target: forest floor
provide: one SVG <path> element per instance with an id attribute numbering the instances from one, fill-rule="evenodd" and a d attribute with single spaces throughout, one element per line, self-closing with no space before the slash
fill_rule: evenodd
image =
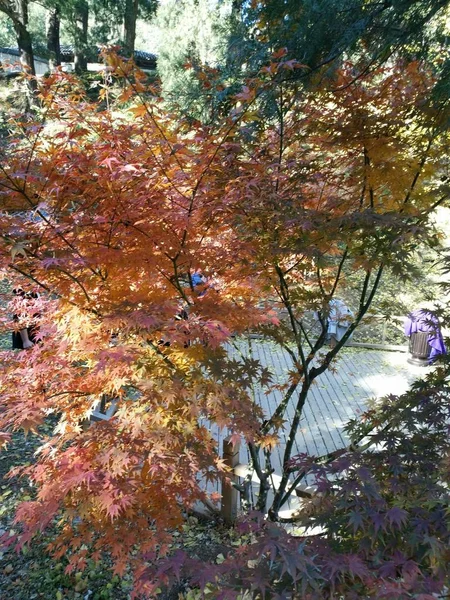
<path id="1" fill-rule="evenodd" d="M 12 548 L 0 550 L 0 600 L 33 600 L 37 599 L 50 600 L 76 599 L 97 600 L 104 599 L 127 600 L 131 586 L 130 578 L 113 577 L 106 566 L 90 564 L 84 573 L 66 575 L 64 571 L 68 560 L 55 561 L 47 554 L 46 547 L 52 537 L 51 531 L 18 552 Z M 34 493 L 27 481 L 7 477 L 7 473 L 12 468 L 32 462 L 35 451 L 40 444 L 43 436 L 54 426 L 50 423 L 41 429 L 40 435 L 25 437 L 22 431 L 15 433 L 9 448 L 0 452 L 0 536 L 7 532 L 14 532 L 17 528 L 13 520 L 16 507 L 20 502 L 30 500 Z"/>
<path id="2" fill-rule="evenodd" d="M 111 564 L 88 561 L 88 565 L 84 572 L 79 572 L 68 575 L 64 572 L 69 560 L 65 557 L 58 561 L 51 557 L 46 549 L 56 534 L 56 526 L 19 551 L 9 548 L 0 547 L 0 600 L 129 600 L 132 587 L 131 573 L 121 577 L 111 574 Z M 7 449 L 0 452 L 0 536 L 17 531 L 18 525 L 14 523 L 15 511 L 20 502 L 32 500 L 35 492 L 26 479 L 7 476 L 11 468 L 32 463 L 36 450 L 55 425 L 56 417 L 49 417 L 45 425 L 41 427 L 38 434 L 26 436 L 21 432 L 14 433 L 10 444 Z M 220 559 L 233 534 L 231 530 L 224 527 L 219 520 L 207 519 L 200 516 L 189 516 L 180 531 L 174 533 L 174 550 L 180 548 L 202 560 L 214 561 Z M 169 589 L 163 590 L 160 600 L 178 600 L 185 597 L 189 589 L 188 581 L 183 581 Z"/>
<path id="3" fill-rule="evenodd" d="M 132 579 L 130 574 L 120 577 L 112 575 L 109 564 L 89 561 L 85 571 L 71 574 L 65 574 L 65 568 L 68 563 L 68 559 L 54 560 L 45 549 L 56 533 L 56 527 L 32 542 L 30 546 L 17 551 L 13 548 L 0 550 L 0 600 L 129 600 L 132 587 Z M 26 480 L 7 476 L 8 471 L 16 466 L 28 464 L 33 460 L 34 453 L 45 435 L 50 432 L 55 423 L 50 421 L 40 429 L 39 435 L 25 437 L 22 432 L 15 433 L 9 447 L 0 453 L 0 535 L 16 531 L 18 527 L 14 522 L 15 509 L 20 502 L 32 499 L 34 492 Z M 226 544 L 230 541 L 230 532 L 217 521 L 190 515 L 180 531 L 175 533 L 174 549 L 182 548 L 192 555 L 209 560 L 220 560 Z M 181 583 L 162 593 L 161 600 L 178 600 L 185 597 L 189 589 L 187 581 Z"/>

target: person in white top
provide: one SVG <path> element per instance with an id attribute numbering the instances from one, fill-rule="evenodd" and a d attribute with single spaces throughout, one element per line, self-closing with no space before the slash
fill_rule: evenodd
<path id="1" fill-rule="evenodd" d="M 327 323 L 327 339 L 333 349 L 342 338 L 351 324 L 354 317 L 354 315 L 350 308 L 340 299 L 334 297 L 329 304 L 329 311 Z"/>

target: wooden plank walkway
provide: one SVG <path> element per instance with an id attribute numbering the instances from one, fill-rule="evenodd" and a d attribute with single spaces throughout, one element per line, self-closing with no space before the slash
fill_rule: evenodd
<path id="1" fill-rule="evenodd" d="M 330 370 L 326 371 L 318 377 L 311 389 L 305 405 L 299 430 L 295 442 L 297 452 L 320 456 L 348 445 L 349 440 L 344 431 L 344 427 L 349 420 L 362 414 L 371 401 L 389 394 L 400 394 L 406 391 L 415 380 L 426 373 L 430 369 L 409 365 L 406 361 L 408 355 L 403 352 L 395 352 L 349 348 L 344 348 Z M 230 349 L 231 354 L 251 356 L 259 361 L 272 372 L 274 382 L 285 381 L 287 371 L 292 370 L 291 361 L 288 353 L 271 343 L 258 339 L 242 339 L 236 341 Z M 254 389 L 255 398 L 269 418 L 283 396 L 278 390 L 267 393 L 260 389 Z M 280 443 L 273 453 L 273 465 L 276 474 L 281 474 L 281 466 L 288 430 L 288 427 L 280 433 Z M 286 415 L 288 426 L 293 417 L 295 404 L 297 398 L 295 394 L 290 401 Z M 212 428 L 220 449 L 227 432 Z M 241 447 L 240 462 L 245 464 L 250 462 L 245 446 Z"/>

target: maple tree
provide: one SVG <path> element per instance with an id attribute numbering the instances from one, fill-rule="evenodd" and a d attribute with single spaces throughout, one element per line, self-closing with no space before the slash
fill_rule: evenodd
<path id="1" fill-rule="evenodd" d="M 260 484 L 256 509 L 266 511 L 272 451 L 284 421 L 288 402 L 295 400 L 295 413 L 285 450 L 283 477 L 268 515 L 275 521 L 291 484 L 293 442 L 311 384 L 330 364 L 368 310 L 386 268 L 402 274 L 418 239 L 435 240 L 427 217 L 447 198 L 438 166 L 449 142 L 444 128 L 447 104 L 430 101 L 434 75 L 418 62 L 392 64 L 355 83 L 349 63 L 332 78 L 321 80 L 313 92 L 302 89 L 289 74 L 305 67 L 279 53 L 238 95 L 227 119 L 213 126 L 180 119 L 166 111 L 157 92 L 131 64 L 107 53 L 111 75 L 121 82 L 117 89 L 105 83 L 97 103 L 89 102 L 76 78 L 56 71 L 40 86 L 41 119 L 19 118 L 1 167 L 0 196 L 2 202 L 0 256 L 2 272 L 16 285 L 33 285 L 43 293 L 20 310 L 15 299 L 9 309 L 21 313 L 22 325 L 38 320 L 41 341 L 28 351 L 2 353 L 0 428 L 33 431 L 51 414 L 57 415 L 57 427 L 40 450 L 35 464 L 19 470 L 37 486 L 36 498 L 20 506 L 17 517 L 24 527 L 17 541 L 23 545 L 57 518 L 62 522 L 52 548 L 57 557 L 70 550 L 70 569 L 82 568 L 89 554 L 98 559 L 111 552 L 118 573 L 130 565 L 136 571 L 137 591 L 151 590 L 155 580 L 144 564 L 150 560 L 179 573 L 182 559 L 171 556 L 168 568 L 162 560 L 170 551 L 171 533 L 194 503 L 215 501 L 201 480 L 217 480 L 224 470 L 209 423 L 224 427 L 247 443 Z M 282 388 L 284 395 L 273 415 L 264 415 L 249 393 L 255 384 L 270 390 L 270 374 L 253 360 L 230 355 L 224 342 L 251 329 L 256 329 L 285 348 L 293 365 Z M 338 294 L 348 272 L 364 272 L 355 321 L 334 349 L 324 349 L 329 301 Z M 267 522 L 259 527 L 262 551 L 280 555 L 282 572 L 303 578 L 313 564 L 301 555 L 286 563 L 294 541 L 287 536 L 272 550 L 265 537 L 285 535 Z M 118 407 L 113 419 L 83 426 L 100 400 L 116 399 Z M 319 333 L 314 337 L 307 331 L 304 316 L 313 309 L 319 313 Z M 198 293 L 191 275 L 205 273 L 216 283 Z M 266 96 L 278 107 L 271 119 L 264 118 Z M 241 563 L 226 562 L 221 570 L 241 564 L 243 577 L 248 557 L 243 550 Z M 403 522 L 392 512 L 393 527 Z M 188 320 L 178 317 L 188 306 Z M 11 328 L 6 310 L 2 321 Z"/>
<path id="2" fill-rule="evenodd" d="M 354 420 L 348 430 L 357 437 L 364 436 L 368 442 L 359 448 L 344 449 L 323 460 L 304 455 L 297 456 L 289 465 L 293 473 L 307 473 L 317 487 L 317 494 L 310 500 L 305 499 L 297 518 L 298 530 L 292 536 L 275 524 L 264 520 L 261 513 L 251 514 L 237 526 L 238 551 L 230 543 L 225 560 L 198 569 L 198 563 L 185 553 L 178 552 L 174 561 L 164 560 L 147 568 L 144 578 L 153 582 L 153 587 L 172 578 L 185 577 L 214 597 L 236 598 L 243 589 L 271 597 L 305 598 L 309 600 L 328 598 L 406 599 L 412 596 L 427 600 L 440 595 L 449 583 L 448 552 L 450 525 L 448 517 L 448 397 L 448 365 L 429 376 L 400 398 L 391 396 L 366 414 L 364 421 Z"/>
<path id="3" fill-rule="evenodd" d="M 287 444 L 282 463 L 287 465 L 293 452 L 295 436 L 310 387 L 316 378 L 326 370 L 368 310 L 386 268 L 401 276 L 408 271 L 412 251 L 421 237 L 435 243 L 426 223 L 434 208 L 448 199 L 448 188 L 437 165 L 448 140 L 445 125 L 446 104 L 422 107 L 424 87 L 430 85 L 433 77 L 413 61 L 393 69 L 383 69 L 361 82 L 355 81 L 351 71 L 343 71 L 320 92 L 304 93 L 299 103 L 297 87 L 292 91 L 282 84 L 278 89 L 278 123 L 262 144 L 259 138 L 245 173 L 243 165 L 238 181 L 232 181 L 231 195 L 237 198 L 236 219 L 249 237 L 257 235 L 259 276 L 287 314 L 287 321 L 267 332 L 292 358 L 292 375 L 284 398 L 262 429 L 266 433 L 279 431 L 293 397 L 297 397 L 295 418 L 286 436 Z M 364 274 L 359 290 L 354 289 L 356 313 L 352 324 L 336 347 L 323 353 L 319 364 L 317 360 L 325 341 L 330 299 L 338 296 L 348 274 L 356 270 Z M 253 457 L 261 482 L 258 507 L 264 510 L 272 467 L 269 454 L 263 460 L 263 468 L 258 469 L 258 456 L 254 452 Z M 286 470 L 271 510 L 275 519 L 288 485 L 288 474 Z M 307 309 L 318 311 L 320 326 L 316 335 L 310 331 L 305 320 Z M 259 210 L 261 196 L 271 210 Z M 260 155 L 274 168 L 261 165 Z"/>
<path id="4" fill-rule="evenodd" d="M 208 139 L 200 126 L 190 149 L 176 140 L 187 133 L 172 131 L 170 116 L 158 115 L 158 103 L 136 104 L 126 113 L 98 112 L 98 106 L 81 101 L 83 93 L 76 80 L 58 73 L 41 95 L 49 126 L 20 122 L 26 136 L 9 140 L 9 162 L 2 165 L 2 206 L 27 211 L 2 213 L 2 265 L 18 285 L 31 279 L 45 294 L 29 305 L 30 319 L 38 313 L 41 342 L 26 354 L 5 356 L 2 372 L 3 407 L 2 422 L 6 429 L 21 427 L 33 431 L 50 411 L 59 415 L 59 423 L 36 465 L 23 472 L 42 488 L 36 499 L 20 508 L 19 515 L 29 528 L 20 541 L 25 542 L 63 509 L 70 516 L 54 546 L 57 554 L 69 547 L 78 550 L 72 566 L 82 566 L 86 551 L 79 547 L 91 537 L 97 557 L 103 549 L 112 549 L 117 569 L 123 570 L 131 552 L 141 541 L 143 550 L 158 547 L 163 554 L 170 538 L 167 530 L 177 525 L 187 507 L 207 497 L 197 480 L 200 473 L 210 479 L 223 469 L 208 427 L 199 425 L 199 418 L 206 417 L 224 426 L 233 412 L 236 430 L 255 436 L 260 409 L 246 402 L 245 379 L 238 380 L 219 367 L 228 360 L 219 343 L 232 331 L 238 332 L 269 317 L 248 302 L 253 293 L 250 283 L 228 279 L 225 291 L 198 297 L 184 284 L 186 275 L 198 268 L 207 272 L 231 256 L 232 250 L 205 238 L 204 207 L 211 199 L 203 192 L 209 178 L 205 175 L 219 146 L 213 138 L 196 160 L 194 149 Z M 96 424 L 84 431 L 82 422 L 105 394 L 121 400 L 113 421 Z M 181 305 L 191 305 L 189 321 L 177 320 Z M 81 524 L 72 525 L 76 512 L 82 516 Z M 122 102 L 129 100 L 129 87 L 120 96 Z M 23 161 L 30 161 L 30 167 L 21 172 Z M 170 341 L 170 348 L 159 344 L 160 339 Z M 187 339 L 201 340 L 185 348 Z M 163 174 L 159 182 L 152 181 L 157 173 Z M 61 95 L 53 96 L 59 84 Z"/>

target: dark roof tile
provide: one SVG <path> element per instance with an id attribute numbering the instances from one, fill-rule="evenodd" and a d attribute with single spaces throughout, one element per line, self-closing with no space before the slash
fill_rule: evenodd
<path id="1" fill-rule="evenodd" d="M 152 69 L 156 68 L 157 57 L 155 54 L 139 50 L 136 50 L 134 54 L 134 59 L 138 67 Z M 61 59 L 68 62 L 73 60 L 74 54 L 74 45 L 65 45 L 60 48 L 61 55 Z M 99 47 L 94 47 L 88 52 L 92 55 L 96 51 L 98 55 L 102 49 Z"/>

